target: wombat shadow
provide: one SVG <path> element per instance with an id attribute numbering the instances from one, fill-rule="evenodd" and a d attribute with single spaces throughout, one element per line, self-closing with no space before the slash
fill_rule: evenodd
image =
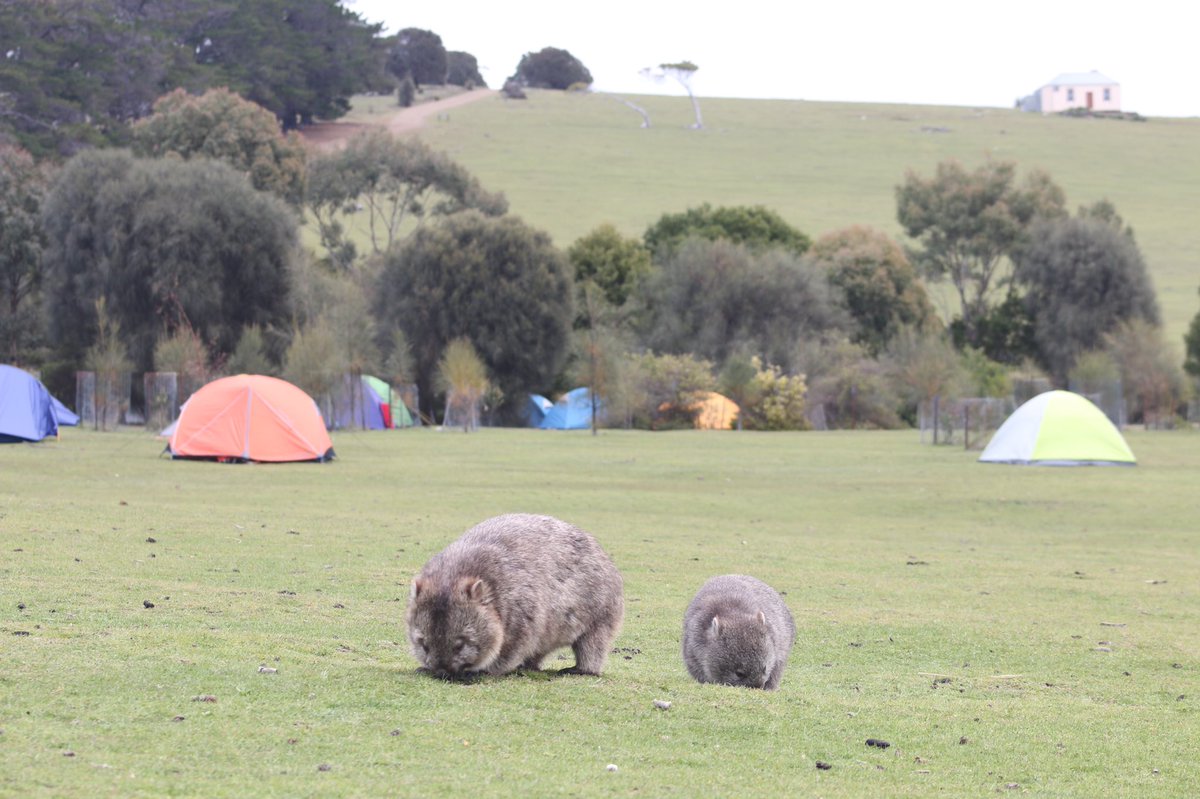
<path id="1" fill-rule="evenodd" d="M 456 674 L 449 672 L 440 672 L 424 667 L 415 668 L 415 673 L 445 682 L 461 684 L 473 684 L 512 677 L 518 677 L 543 681 L 548 681 L 571 676 L 599 676 L 579 670 L 576 666 L 549 670 L 543 669 L 518 669 L 505 675 L 491 675 L 484 672 L 464 672 Z"/>

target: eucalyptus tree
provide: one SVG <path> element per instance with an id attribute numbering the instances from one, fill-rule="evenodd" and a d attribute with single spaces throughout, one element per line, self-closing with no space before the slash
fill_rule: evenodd
<path id="1" fill-rule="evenodd" d="M 30 154 L 18 147 L 0 144 L 0 358 L 7 362 L 20 362 L 37 345 L 41 337 L 41 318 L 39 304 L 43 270 L 41 258 L 44 242 L 39 216 L 46 187 L 46 171 L 36 164 Z"/>
<path id="2" fill-rule="evenodd" d="M 389 70 L 399 81 L 409 77 L 418 90 L 422 84 L 441 84 L 446 82 L 448 71 L 448 54 L 439 35 L 431 31 L 411 27 L 400 30 L 396 35 L 388 55 L 387 64 Z"/>
<path id="3" fill-rule="evenodd" d="M 181 325 L 191 326 L 217 357 L 232 352 L 246 327 L 257 325 L 265 330 L 285 327 L 290 314 L 290 275 L 297 248 L 297 220 L 292 209 L 277 197 L 255 190 L 244 176 L 220 161 L 139 160 L 123 149 L 82 152 L 67 162 L 49 189 L 41 215 L 47 241 L 44 257 L 51 338 L 67 358 L 80 358 L 96 336 L 96 301 L 104 299 L 137 368 L 152 370 L 155 342 Z"/>
<path id="4" fill-rule="evenodd" d="M 641 70 L 641 74 L 657 81 L 661 81 L 667 78 L 671 78 L 677 81 L 686 91 L 692 104 L 695 120 L 691 127 L 698 130 L 704 128 L 699 101 L 692 88 L 692 80 L 699 67 L 694 63 L 686 60 L 678 62 L 661 64 Z"/>
<path id="5" fill-rule="evenodd" d="M 483 361 L 493 382 L 512 404 L 538 386 L 550 385 L 561 369 L 569 347 L 573 310 L 573 284 L 567 259 L 553 245 L 547 235 L 512 217 L 491 218 L 477 211 L 465 211 L 418 230 L 405 243 L 384 253 L 376 293 L 376 313 L 382 325 L 401 327 L 412 351 L 415 375 L 423 403 L 429 403 L 434 394 L 437 364 L 449 342 L 461 337 L 468 339 Z"/>
<path id="6" fill-rule="evenodd" d="M 591 73 L 579 59 L 566 50 L 553 47 L 546 47 L 541 50 L 524 54 L 518 64 L 513 79 L 524 87 L 564 90 L 576 85 L 590 85 L 593 81 Z"/>
<path id="7" fill-rule="evenodd" d="M 381 129 L 359 135 L 340 150 L 314 159 L 309 166 L 306 205 L 316 220 L 321 241 L 332 265 L 346 270 L 354 263 L 359 253 L 345 230 L 345 219 L 360 210 L 366 217 L 367 238 L 373 254 L 381 254 L 422 226 L 427 219 L 446 216 L 471 208 L 491 217 L 505 214 L 508 202 L 502 194 L 489 192 L 462 166 L 420 140 L 396 137 Z"/>
<path id="8" fill-rule="evenodd" d="M 222 87 L 196 96 L 178 88 L 156 100 L 151 114 L 133 125 L 132 133 L 135 152 L 150 157 L 210 158 L 224 161 L 247 176 L 255 188 L 275 193 L 297 207 L 303 201 L 306 171 L 306 149 L 296 132 L 283 133 L 275 116 L 268 110 Z"/>
<path id="9" fill-rule="evenodd" d="M 854 319 L 855 327 L 850 339 L 865 348 L 871 356 L 880 354 L 890 340 L 904 327 L 931 328 L 938 326 L 937 317 L 922 281 L 901 247 L 892 237 L 871 228 L 855 226 L 826 234 L 817 241 L 811 251 L 812 257 L 825 271 L 828 281 L 840 291 L 840 301 Z"/>
<path id="10" fill-rule="evenodd" d="M 917 242 L 909 257 L 930 281 L 950 280 L 958 296 L 965 344 L 979 346 L 983 336 L 982 323 L 994 305 L 994 297 L 1009 279 L 1012 257 L 1024 245 L 1029 227 L 1039 220 L 1066 216 L 1064 192 L 1044 172 L 1033 171 L 1018 185 L 1015 163 L 990 160 L 971 172 L 955 160 L 939 162 L 933 177 L 923 177 L 910 170 L 896 190 L 898 219 L 906 234 Z"/>
<path id="11" fill-rule="evenodd" d="M 1161 320 L 1157 299 L 1145 262 L 1132 236 L 1118 223 L 1091 216 L 1045 221 L 1031 229 L 1028 242 L 1017 258 L 1014 279 L 1024 291 L 1023 305 L 1031 320 L 1038 359 L 1061 386 L 1078 357 L 1085 352 L 1099 348 L 1102 338 L 1126 322 L 1137 319 L 1156 326 Z"/>

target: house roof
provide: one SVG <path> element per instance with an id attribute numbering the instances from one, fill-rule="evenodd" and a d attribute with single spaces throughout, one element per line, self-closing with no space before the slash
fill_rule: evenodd
<path id="1" fill-rule="evenodd" d="M 1117 85 L 1118 82 L 1094 70 L 1086 73 L 1062 73 L 1046 84 L 1050 86 L 1102 85 Z"/>

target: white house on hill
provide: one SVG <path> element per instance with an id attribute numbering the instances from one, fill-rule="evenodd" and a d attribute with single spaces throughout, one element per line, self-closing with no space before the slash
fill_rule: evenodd
<path id="1" fill-rule="evenodd" d="M 1019 107 L 1025 111 L 1039 111 L 1043 113 L 1053 113 L 1076 109 L 1085 109 L 1095 111 L 1120 111 L 1120 84 L 1096 71 L 1084 73 L 1065 73 L 1058 76 L 1031 95 L 1019 100 Z"/>

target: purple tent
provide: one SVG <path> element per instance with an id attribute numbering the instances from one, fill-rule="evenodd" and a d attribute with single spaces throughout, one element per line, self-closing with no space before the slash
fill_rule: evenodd
<path id="1" fill-rule="evenodd" d="M 332 429 L 358 428 L 369 430 L 381 430 L 389 428 L 384 414 L 385 400 L 369 383 L 364 376 L 356 380 L 351 375 L 345 375 L 340 385 L 334 390 L 332 418 L 328 426 Z"/>
<path id="2" fill-rule="evenodd" d="M 6 443 L 39 441 L 48 437 L 55 437 L 58 432 L 59 421 L 55 406 L 56 401 L 37 378 L 21 369 L 6 365 L 0 365 L 0 442 Z"/>

